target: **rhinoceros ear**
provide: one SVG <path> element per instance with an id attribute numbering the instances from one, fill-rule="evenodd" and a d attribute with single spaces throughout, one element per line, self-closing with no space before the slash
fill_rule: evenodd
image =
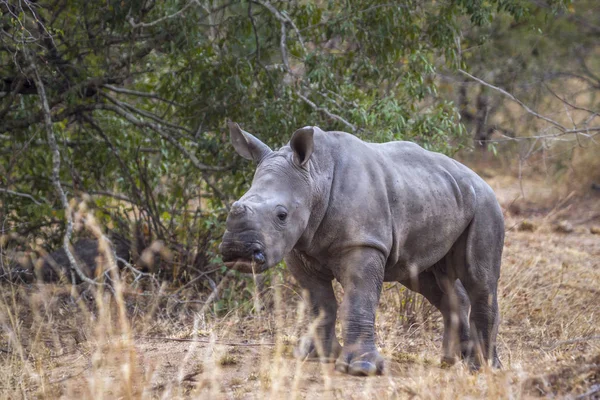
<path id="1" fill-rule="evenodd" d="M 295 160 L 299 166 L 304 166 L 309 160 L 314 148 L 314 142 L 313 138 L 314 132 L 314 127 L 304 127 L 294 132 L 290 141 L 290 146 L 295 154 Z"/>
<path id="2" fill-rule="evenodd" d="M 228 120 L 228 125 L 230 132 L 230 138 L 231 142 L 238 154 L 239 154 L 246 159 L 251 160 L 258 164 L 266 156 L 273 151 L 265 144 L 251 134 L 241 129 L 238 124 Z"/>

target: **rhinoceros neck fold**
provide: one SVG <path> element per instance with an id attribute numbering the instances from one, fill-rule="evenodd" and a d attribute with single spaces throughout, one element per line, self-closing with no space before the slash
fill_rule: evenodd
<path id="1" fill-rule="evenodd" d="M 311 215 L 306 228 L 304 232 L 296 244 L 295 248 L 302 250 L 307 251 L 315 247 L 314 239 L 324 221 L 328 209 L 330 205 L 333 184 L 334 180 L 336 159 L 338 155 L 326 136 L 330 133 L 317 130 L 314 135 L 315 145 L 315 150 L 309 163 L 309 173 L 311 181 L 312 194 L 311 199 Z"/>

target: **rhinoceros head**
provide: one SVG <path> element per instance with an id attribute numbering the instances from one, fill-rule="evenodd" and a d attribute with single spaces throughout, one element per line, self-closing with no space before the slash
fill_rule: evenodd
<path id="1" fill-rule="evenodd" d="M 311 178 L 309 172 L 309 160 L 313 151 L 313 127 L 308 127 L 297 130 L 292 136 L 289 145 L 275 152 L 250 133 L 244 131 L 236 124 L 229 121 L 230 139 L 235 149 L 242 157 L 254 161 L 257 166 L 251 188 L 237 201 L 232 204 L 226 223 L 226 229 L 220 248 L 225 263 L 228 267 L 244 272 L 261 272 L 281 261 L 285 255 L 292 249 L 306 228 L 311 212 L 312 195 Z"/>

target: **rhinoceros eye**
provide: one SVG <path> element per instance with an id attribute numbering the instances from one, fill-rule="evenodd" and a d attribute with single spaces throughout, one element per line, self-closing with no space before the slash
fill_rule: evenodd
<path id="1" fill-rule="evenodd" d="M 282 222 L 285 221 L 288 215 L 287 212 L 283 211 L 279 211 L 277 214 L 277 218 Z"/>

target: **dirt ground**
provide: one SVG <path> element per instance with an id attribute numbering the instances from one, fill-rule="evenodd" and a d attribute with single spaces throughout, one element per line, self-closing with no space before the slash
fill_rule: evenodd
<path id="1" fill-rule="evenodd" d="M 346 376 L 334 371 L 333 365 L 297 361 L 290 355 L 294 344 L 306 327 L 298 311 L 299 294 L 284 282 L 273 289 L 274 311 L 262 311 L 249 316 L 237 313 L 207 319 L 198 312 L 190 329 L 135 329 L 138 321 L 129 321 L 135 333 L 120 335 L 97 334 L 64 341 L 61 352 L 49 349 L 46 353 L 17 371 L 6 371 L 13 378 L 0 380 L 13 388 L 5 391 L 3 397 L 78 398 L 238 398 L 242 399 L 283 398 L 330 398 L 334 399 L 393 398 L 451 399 L 460 398 L 600 398 L 600 235 L 592 233 L 594 226 L 600 226 L 600 192 L 569 198 L 554 198 L 551 188 L 542 181 L 520 181 L 511 177 L 488 178 L 504 209 L 507 229 L 499 296 L 501 316 L 499 351 L 504 367 L 501 371 L 487 370 L 472 374 L 462 363 L 448 368 L 440 365 L 441 317 L 419 298 L 402 293 L 399 285 L 386 284 L 378 314 L 376 328 L 378 345 L 387 362 L 384 376 L 364 378 Z M 70 333 L 60 332 L 63 339 Z"/>

